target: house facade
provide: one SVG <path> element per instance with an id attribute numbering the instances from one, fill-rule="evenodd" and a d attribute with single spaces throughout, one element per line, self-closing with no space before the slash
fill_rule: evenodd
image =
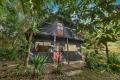
<path id="1" fill-rule="evenodd" d="M 75 30 L 76 29 L 68 28 L 70 27 L 65 24 L 66 23 L 59 21 L 61 20 L 54 20 L 56 21 L 49 22 L 45 22 L 39 27 L 38 28 L 39 31 L 34 33 L 32 43 L 31 52 L 36 55 L 44 56 L 48 57 L 48 58 L 47 62 L 51 62 L 52 64 L 53 60 L 54 52 L 53 53 L 52 49 L 57 47 L 58 45 L 59 47 L 60 57 L 61 61 L 64 61 L 69 63 L 71 61 L 77 61 L 82 59 L 81 48 L 81 44 L 82 44 L 84 40 L 82 36 L 77 34 Z"/>

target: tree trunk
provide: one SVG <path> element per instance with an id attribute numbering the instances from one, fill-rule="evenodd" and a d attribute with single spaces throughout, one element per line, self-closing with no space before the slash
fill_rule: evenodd
<path id="1" fill-rule="evenodd" d="M 106 51 L 107 63 L 109 63 L 109 56 L 108 49 L 108 45 L 106 41 L 105 45 Z"/>
<path id="2" fill-rule="evenodd" d="M 28 41 L 28 53 L 27 51 L 25 55 L 25 59 L 24 66 L 27 67 L 28 66 L 29 56 L 31 47 L 31 43 L 33 35 L 33 33 L 31 31 Z"/>

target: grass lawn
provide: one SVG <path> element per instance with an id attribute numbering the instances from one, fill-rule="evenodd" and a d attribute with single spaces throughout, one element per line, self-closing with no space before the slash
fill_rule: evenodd
<path id="1" fill-rule="evenodd" d="M 120 80 L 120 75 L 115 73 L 113 73 L 102 71 L 95 70 L 83 69 L 83 72 L 78 75 L 74 76 L 73 75 L 73 79 L 78 80 Z M 76 78 L 78 79 L 75 79 Z"/>
<path id="2" fill-rule="evenodd" d="M 108 46 L 110 52 L 113 52 L 120 53 L 120 41 L 116 41 L 118 42 L 109 42 L 108 44 L 109 48 Z"/>

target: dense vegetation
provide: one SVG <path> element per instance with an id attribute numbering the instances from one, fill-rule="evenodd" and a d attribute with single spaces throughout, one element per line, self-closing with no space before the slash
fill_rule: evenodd
<path id="1" fill-rule="evenodd" d="M 76 32 L 78 32 L 84 35 L 85 40 L 82 46 L 82 48 L 83 54 L 87 57 L 85 58 L 86 64 L 86 68 L 88 68 L 94 70 L 109 72 L 115 72 L 117 75 L 120 71 L 120 53 L 118 52 L 114 52 L 114 53 L 109 50 L 109 43 L 111 42 L 115 43 L 120 40 L 120 10 L 120 5 L 116 4 L 115 5 L 116 0 L 0 0 L 0 57 L 1 61 L 4 60 L 15 62 L 18 65 L 16 65 L 14 70 L 12 70 L 13 74 L 16 74 L 21 75 L 21 73 L 25 73 L 26 77 L 35 78 L 39 78 L 38 76 L 42 74 L 42 71 L 44 63 L 46 59 L 45 57 L 37 57 L 37 56 L 33 58 L 34 63 L 33 64 L 33 68 L 31 69 L 28 64 L 31 45 L 31 41 L 33 40 L 33 33 L 37 31 L 37 27 L 41 24 L 47 19 L 52 16 L 55 15 L 59 16 L 64 19 L 71 23 L 71 24 L 70 28 L 73 25 L 76 30 Z M 29 38 L 27 41 L 24 34 L 26 30 L 31 29 Z M 60 71 L 62 67 L 60 63 L 60 67 L 59 71 Z M 6 74 L 10 72 L 12 71 L 8 71 Z M 62 74 L 64 74 L 63 71 Z"/>

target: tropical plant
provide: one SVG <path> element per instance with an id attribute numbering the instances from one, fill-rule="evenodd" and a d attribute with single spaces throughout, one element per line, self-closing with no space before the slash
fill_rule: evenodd
<path id="1" fill-rule="evenodd" d="M 58 6 L 58 11 L 55 13 L 57 14 L 64 18 L 71 23 L 72 26 L 76 25 L 78 25 L 74 28 L 78 31 L 76 32 L 84 32 L 84 30 L 94 33 L 97 28 L 101 23 L 106 23 L 106 24 L 105 26 L 109 28 L 109 27 L 110 26 L 106 26 L 107 25 L 111 25 L 109 24 L 113 22 L 117 25 L 116 28 L 114 25 L 114 30 L 115 28 L 118 33 L 118 26 L 119 26 L 117 20 L 119 20 L 119 8 L 115 7 L 118 5 L 114 5 L 112 4 L 116 1 L 114 0 L 107 0 L 103 1 L 99 0 L 89 0 L 91 1 L 85 0 L 44 0 L 1 0 L 0 3 L 0 27 L 2 24 L 3 30 L 2 28 L 2 32 L 0 32 L 0 36 L 1 34 L 5 37 L 2 37 L 2 42 L 4 42 L 4 46 L 6 47 L 5 43 L 6 44 L 10 44 L 11 46 L 9 47 L 15 48 L 20 45 L 24 45 L 24 43 L 27 44 L 26 47 L 25 53 L 26 58 L 24 62 L 26 63 L 25 66 L 29 65 L 28 64 L 28 62 L 32 39 L 33 33 L 37 31 L 37 26 L 48 18 L 52 11 L 53 13 L 54 11 L 54 7 Z M 25 30 L 29 28 L 32 30 L 29 32 L 29 36 L 28 41 L 25 40 L 24 31 L 27 31 Z M 111 32 L 110 35 L 108 32 L 108 35 L 103 36 L 103 35 L 98 39 L 98 36 L 97 38 L 99 41 L 106 37 L 106 38 L 112 36 Z M 105 44 L 106 50 L 107 56 L 108 54 L 108 49 L 107 42 Z M 97 50 L 96 45 L 94 46 L 95 52 L 97 52 Z M 91 45 L 91 41 L 89 41 L 87 45 Z M 103 31 L 103 28 L 100 28 L 100 31 Z M 70 15 L 76 16 L 78 17 L 73 17 Z M 100 34 L 98 33 L 93 36 Z M 108 29 L 106 32 L 109 31 Z M 88 36 L 91 35 L 90 33 Z M 101 43 L 104 41 L 100 42 Z M 97 42 L 92 42 L 95 43 Z M 72 24 L 73 22 L 73 25 Z"/>
<path id="2" fill-rule="evenodd" d="M 46 8 L 47 7 L 47 3 L 49 3 L 49 0 L 44 1 L 40 0 L 11 0 L 13 1 L 9 0 L 4 0 L 6 1 L 0 1 L 0 15 L 1 13 L 0 18 L 1 16 L 0 21 L 0 27 L 2 26 L 3 29 L 1 30 L 0 34 L 5 36 L 3 36 L 1 37 L 3 42 L 5 42 L 2 44 L 8 44 L 6 43 L 10 44 L 9 48 L 15 48 L 20 46 L 26 44 L 27 50 L 25 50 L 26 55 L 25 53 L 26 58 L 24 62 L 26 63 L 25 66 L 29 65 L 28 64 L 29 55 L 31 46 L 32 36 L 35 31 L 37 31 L 37 26 L 39 26 L 41 22 L 42 23 L 49 15 L 49 14 Z M 29 28 L 31 29 L 29 39 L 28 37 L 28 41 L 27 42 L 24 34 L 24 32 Z M 3 45 L 2 46 L 3 48 Z M 5 46 L 6 48 L 6 45 Z"/>
<path id="3" fill-rule="evenodd" d="M 105 47 L 106 51 L 107 63 L 109 63 L 109 53 L 108 46 L 108 42 L 113 42 L 117 41 L 117 37 L 116 34 L 117 36 L 116 29 L 113 28 L 113 26 L 106 24 L 105 25 L 101 24 L 99 28 L 95 30 L 97 31 L 96 41 L 98 45 L 103 44 Z"/>
<path id="4" fill-rule="evenodd" d="M 45 66 L 44 67 L 44 63 L 47 61 L 47 57 L 43 56 L 37 56 L 35 55 L 32 59 L 32 63 L 34 68 L 33 69 L 33 77 L 37 76 L 37 77 L 41 75 L 43 71 Z M 39 75 L 36 75 L 37 74 Z"/>
<path id="5" fill-rule="evenodd" d="M 120 55 L 115 53 L 110 53 L 109 58 L 109 65 L 111 69 L 111 70 L 119 72 L 120 70 Z"/>
<path id="6" fill-rule="evenodd" d="M 88 54 L 87 53 L 86 60 L 86 67 L 91 69 L 95 69 L 98 68 L 99 64 L 99 60 L 97 56 L 98 55 L 92 52 Z"/>

